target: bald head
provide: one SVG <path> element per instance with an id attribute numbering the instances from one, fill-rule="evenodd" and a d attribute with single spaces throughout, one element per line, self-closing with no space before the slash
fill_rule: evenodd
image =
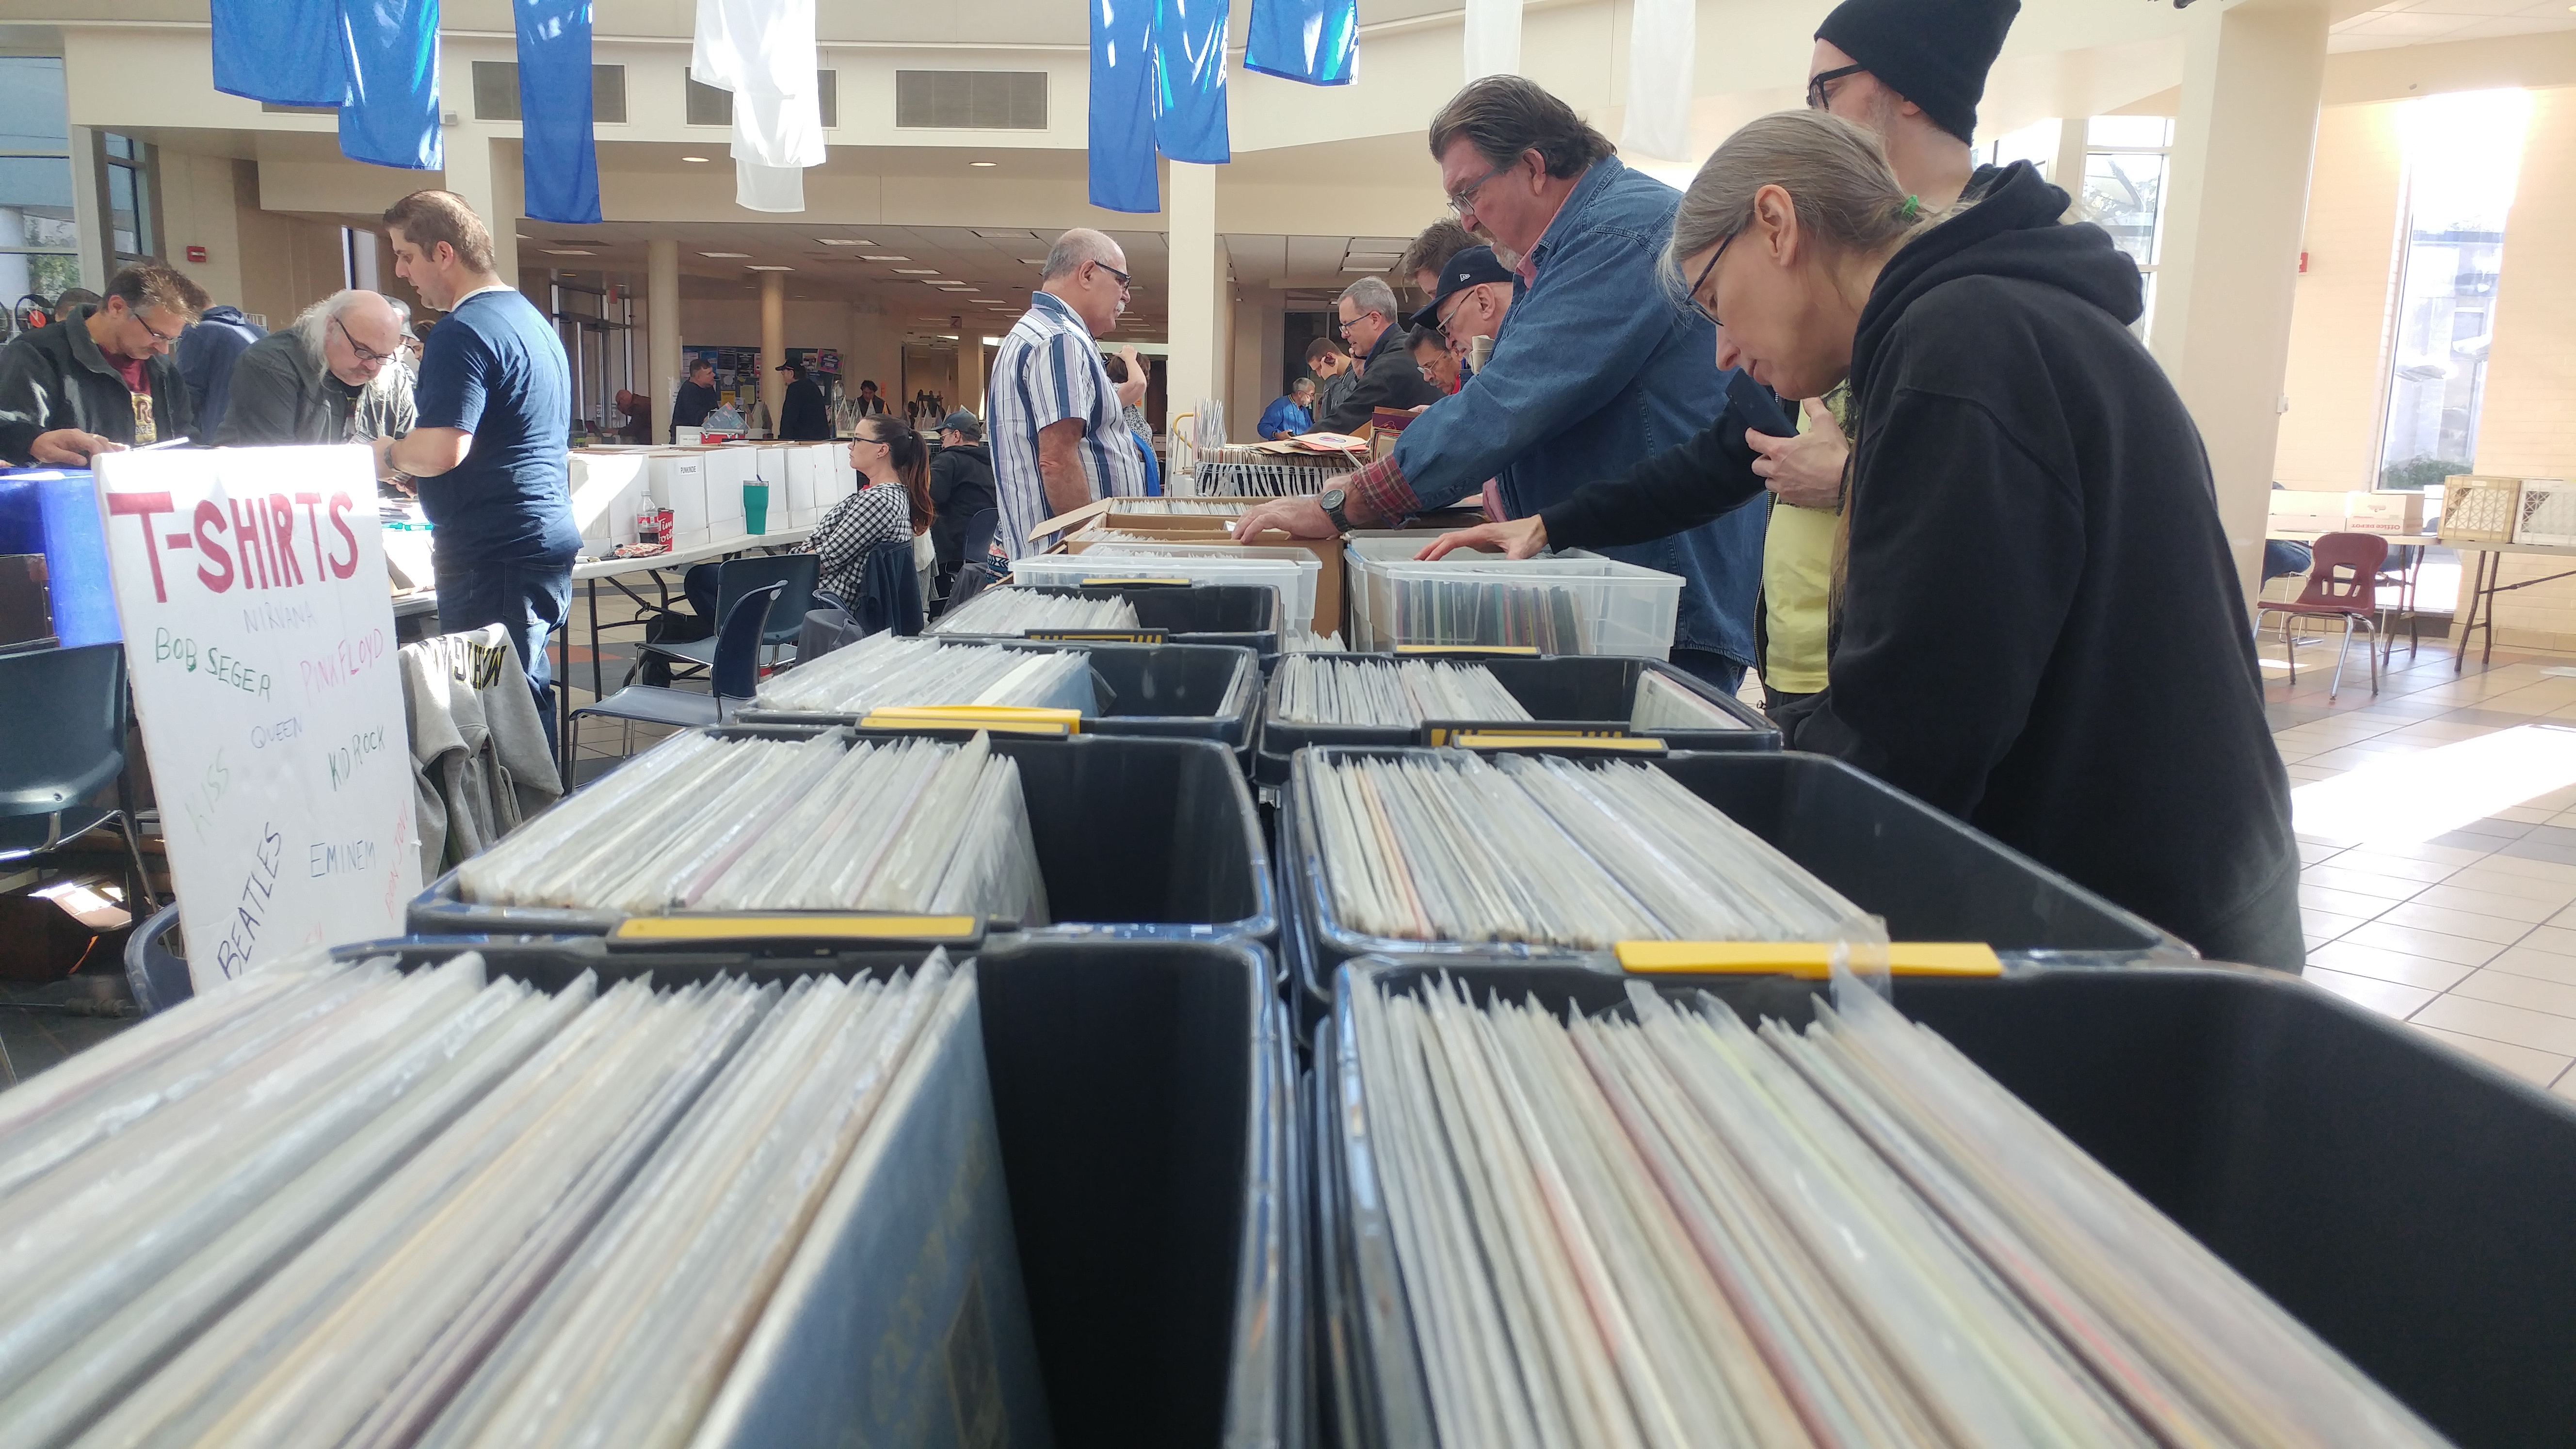
<path id="1" fill-rule="evenodd" d="M 1061 299 L 1080 315 L 1094 337 L 1113 331 L 1128 299 L 1127 265 L 1123 250 L 1114 239 L 1094 229 L 1078 228 L 1062 234 L 1049 250 L 1040 290 Z"/>
<path id="2" fill-rule="evenodd" d="M 369 289 L 342 290 L 306 309 L 293 324 L 308 357 L 344 383 L 361 387 L 375 378 L 383 363 L 400 353 L 406 318 L 391 299 Z"/>

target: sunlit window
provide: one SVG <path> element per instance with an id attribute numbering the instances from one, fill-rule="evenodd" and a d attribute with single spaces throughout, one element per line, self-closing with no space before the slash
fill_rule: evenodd
<path id="1" fill-rule="evenodd" d="M 2097 116 L 2088 121 L 2086 170 L 2082 196 L 2084 215 L 2110 233 L 2115 243 L 2136 262 L 2144 278 L 2144 310 L 2133 329 L 2144 340 L 2153 313 L 2161 249 L 2162 207 L 2169 171 L 2174 122 L 2171 118 L 2151 116 Z"/>
<path id="2" fill-rule="evenodd" d="M 2531 103 L 2523 90 L 2457 93 L 2406 101 L 2399 114 L 2405 164 L 2403 215 L 2407 229 L 2397 277 L 2394 341 L 2388 360 L 2378 486 L 2387 489 L 2420 489 L 2449 475 L 2473 472 L 2506 219 L 2513 199 Z"/>
<path id="3" fill-rule="evenodd" d="M 0 311 L 32 295 L 50 306 L 51 299 L 79 282 L 78 235 L 73 202 L 74 167 L 69 146 L 63 62 L 57 57 L 0 56 Z"/>

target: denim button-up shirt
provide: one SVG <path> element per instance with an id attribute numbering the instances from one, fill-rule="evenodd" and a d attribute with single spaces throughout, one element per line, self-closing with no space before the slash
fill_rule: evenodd
<path id="1" fill-rule="evenodd" d="M 1669 238 L 1680 193 L 1608 157 L 1585 172 L 1529 257 L 1536 278 L 1512 306 L 1487 366 L 1467 388 L 1437 403 L 1403 432 L 1392 459 L 1421 509 L 1438 508 L 1474 494 L 1492 476 L 1511 517 L 1532 515 L 1594 480 L 1614 477 L 1699 433 L 1726 408 L 1728 374 L 1715 367 L 1715 330 L 1698 309 L 1677 304 L 1656 277 L 1657 258 Z M 1747 506 L 1671 538 L 1600 550 L 1610 557 L 1683 577 L 1675 647 L 1714 651 L 1744 664 L 1755 662 L 1754 613 L 1768 509 Z M 1790 431 L 1776 413 L 1744 420 L 1767 433 Z"/>

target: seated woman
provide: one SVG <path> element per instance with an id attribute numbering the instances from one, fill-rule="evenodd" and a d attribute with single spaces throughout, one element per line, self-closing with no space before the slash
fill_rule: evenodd
<path id="1" fill-rule="evenodd" d="M 2206 456 L 2185 404 L 2128 327 L 2141 312 L 2141 276 L 2099 227 L 2058 224 L 2068 197 L 2022 162 L 1942 220 L 1921 218 L 1867 134 L 1828 114 L 1766 116 L 1736 133 L 1704 165 L 1677 213 L 1665 270 L 1720 326 L 1717 358 L 1785 397 L 1817 397 L 1849 377 L 1854 430 L 1828 687 L 1792 725 L 1791 748 L 1834 755 L 1968 822 L 2221 959 L 2299 971 L 2304 962 L 2287 779 L 2265 723 L 2256 655 Z M 1511 554 L 1636 542 L 1680 531 L 1759 495 L 1759 480 L 1717 461 L 1722 439 L 1704 435 L 1536 516 L 1452 533 L 1424 552 L 1499 543 Z"/>
<path id="2" fill-rule="evenodd" d="M 861 476 L 861 488 L 829 508 L 811 536 L 808 546 L 822 558 L 816 593 L 831 605 L 858 614 L 867 591 L 864 575 L 870 551 L 887 543 L 910 541 L 929 527 L 934 514 L 929 491 L 929 458 L 924 440 L 903 422 L 881 413 L 862 419 L 848 447 L 852 465 Z"/>

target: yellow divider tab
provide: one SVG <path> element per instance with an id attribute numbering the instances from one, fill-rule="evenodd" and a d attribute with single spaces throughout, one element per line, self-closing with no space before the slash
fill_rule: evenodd
<path id="1" fill-rule="evenodd" d="M 1161 645 L 1167 642 L 1168 630 L 1119 631 L 1095 630 L 1047 629 L 1026 631 L 1025 639 L 1042 642 L 1110 642 Z"/>
<path id="2" fill-rule="evenodd" d="M 958 915 L 874 915 L 817 913 L 813 914 L 707 914 L 628 918 L 613 932 L 613 939 L 641 941 L 692 941 L 763 939 L 889 939 L 941 941 L 974 939 L 980 930 L 977 917 Z"/>
<path id="3" fill-rule="evenodd" d="M 1658 738 L 1610 734 L 1596 735 L 1573 731 L 1517 731 L 1461 730 L 1429 732 L 1430 744 L 1472 749 L 1576 748 L 1659 754 L 1667 752 L 1666 742 Z"/>
<path id="4" fill-rule="evenodd" d="M 1835 942 L 1707 942 L 1639 940 L 1618 942 L 1614 950 L 1625 971 L 1644 974 L 1780 974 L 1811 979 L 1828 978 Z M 2002 974 L 2001 961 L 1989 945 L 1982 943 L 1900 942 L 1888 945 L 1890 975 L 1988 977 Z"/>
<path id="5" fill-rule="evenodd" d="M 1399 644 L 1394 651 L 1400 655 L 1458 655 L 1481 656 L 1536 657 L 1541 653 L 1535 645 L 1510 646 L 1448 645 L 1424 644 Z"/>
<path id="6" fill-rule="evenodd" d="M 1068 708 L 963 705 L 884 707 L 872 710 L 859 721 L 862 728 L 887 729 L 934 727 L 969 728 L 1008 733 L 1067 735 L 1080 733 L 1080 711 Z"/>

